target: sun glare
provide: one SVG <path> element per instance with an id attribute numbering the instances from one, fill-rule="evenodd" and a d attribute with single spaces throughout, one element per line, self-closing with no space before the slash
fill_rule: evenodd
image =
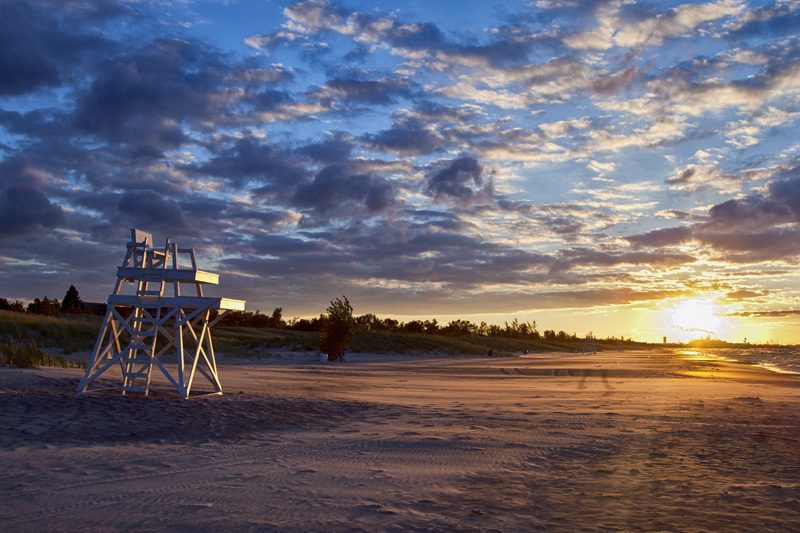
<path id="1" fill-rule="evenodd" d="M 669 315 L 671 328 L 681 341 L 685 342 L 696 339 L 709 337 L 718 338 L 724 325 L 719 307 L 711 299 L 691 299 L 677 303 L 671 310 Z"/>

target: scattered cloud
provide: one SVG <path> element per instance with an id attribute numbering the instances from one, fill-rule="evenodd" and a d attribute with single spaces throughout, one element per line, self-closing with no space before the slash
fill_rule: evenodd
<path id="1" fill-rule="evenodd" d="M 541 0 L 524 4 L 501 1 L 501 10 L 476 1 L 464 4 L 475 24 L 459 24 L 427 5 L 391 10 L 323 0 L 259 4 L 251 24 L 233 26 L 209 16 L 204 2 L 70 2 L 12 0 L 0 4 L 0 228 L 5 297 L 24 298 L 62 287 L 64 276 L 91 277 L 115 258 L 89 263 L 85 257 L 124 243 L 130 226 L 184 240 L 207 252 L 211 266 L 232 273 L 226 289 L 264 309 L 273 303 L 296 315 L 317 314 L 334 292 L 361 297 L 367 312 L 475 313 L 633 304 L 714 289 L 731 301 L 766 306 L 776 286 L 795 287 L 790 268 L 800 259 L 800 175 L 795 133 L 800 122 L 800 6 L 793 2 L 760 3 L 741 0 L 671 3 Z M 67 253 L 58 240 L 80 241 L 81 258 Z M 738 316 L 768 317 L 780 311 L 767 308 Z M 209 20 L 202 33 L 185 20 Z M 43 267 L 20 269 L 33 256 Z M 87 299 L 104 299 L 81 288 Z M 268 280 L 253 290 L 252 279 Z M 235 2 L 215 8 L 240 9 Z"/>

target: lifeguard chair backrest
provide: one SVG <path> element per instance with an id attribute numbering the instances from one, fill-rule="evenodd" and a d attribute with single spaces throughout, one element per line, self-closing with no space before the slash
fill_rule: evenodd
<path id="1" fill-rule="evenodd" d="M 136 229 L 131 229 L 131 240 L 133 244 L 138 244 L 153 247 L 153 241 L 152 234 Z"/>
<path id="2" fill-rule="evenodd" d="M 153 244 L 152 234 L 136 229 L 131 229 L 131 242 L 128 243 L 128 252 L 122 267 L 135 268 L 143 268 L 149 266 L 147 263 L 147 251 L 152 250 Z"/>

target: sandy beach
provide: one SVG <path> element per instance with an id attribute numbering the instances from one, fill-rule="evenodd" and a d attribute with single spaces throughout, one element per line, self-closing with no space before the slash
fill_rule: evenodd
<path id="1" fill-rule="evenodd" d="M 800 523 L 800 378 L 741 363 L 698 356 L 652 351 L 628 351 L 597 354 L 538 354 L 509 358 L 429 356 L 417 357 L 350 355 L 348 362 L 322 364 L 312 356 L 282 354 L 258 361 L 220 358 L 220 377 L 225 394 L 185 400 L 158 391 L 149 397 L 106 395 L 77 396 L 75 389 L 83 370 L 0 368 L 0 446 L 2 530 L 7 531 L 704 531 L 799 531 Z"/>

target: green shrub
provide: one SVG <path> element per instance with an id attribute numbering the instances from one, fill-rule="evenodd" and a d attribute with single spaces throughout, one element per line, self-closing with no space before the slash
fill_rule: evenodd
<path id="1" fill-rule="evenodd" d="M 323 331 L 319 339 L 319 346 L 322 352 L 328 354 L 328 359 L 334 361 L 342 359 L 345 351 L 350 343 L 355 331 L 355 321 L 353 317 L 353 309 L 345 295 L 343 301 L 337 298 L 333 301 L 327 309 L 327 315 Z"/>

